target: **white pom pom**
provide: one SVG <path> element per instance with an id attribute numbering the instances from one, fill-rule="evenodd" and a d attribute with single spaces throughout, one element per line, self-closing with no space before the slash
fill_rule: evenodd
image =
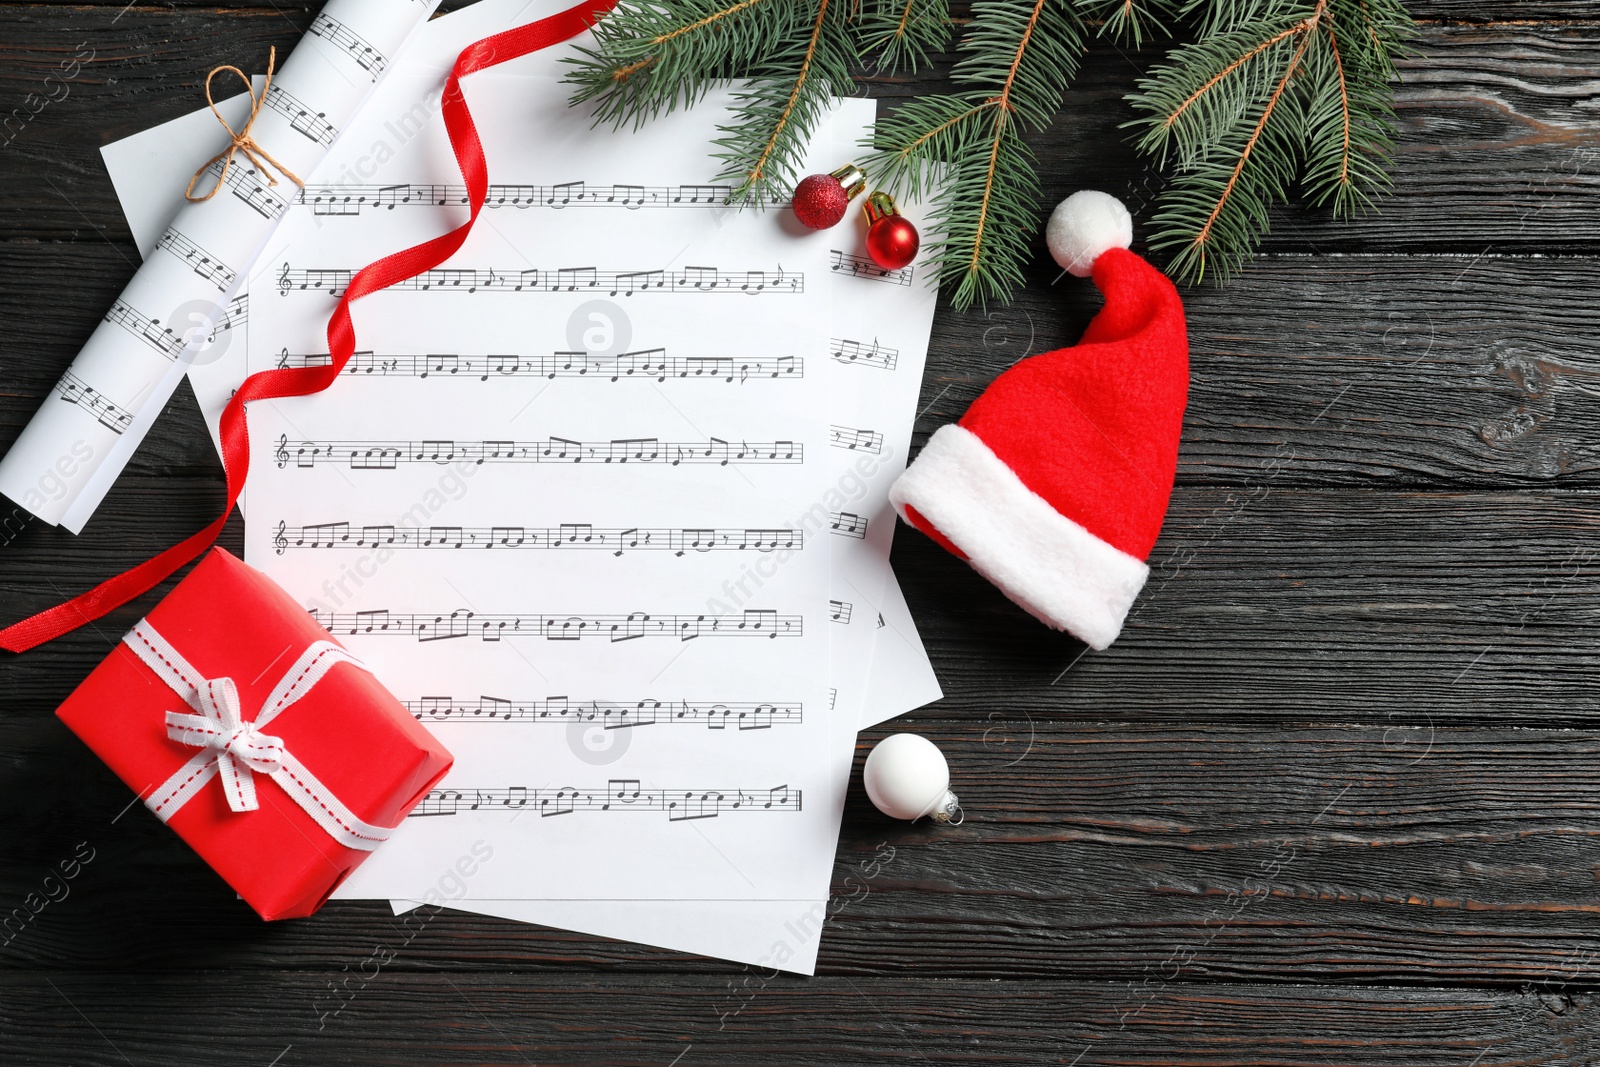
<path id="1" fill-rule="evenodd" d="M 1110 248 L 1128 248 L 1132 242 L 1132 218 L 1126 207 L 1113 196 L 1099 191 L 1082 190 L 1071 195 L 1055 208 L 1046 226 L 1046 242 L 1052 256 L 1059 265 L 1078 278 L 1090 276 L 1095 258 Z"/>
<path id="2" fill-rule="evenodd" d="M 894 818 L 913 820 L 929 815 L 939 822 L 961 822 L 959 803 L 949 789 L 949 770 L 944 756 L 934 744 L 919 735 L 902 733 L 885 738 L 869 753 L 863 772 L 864 783 L 870 799 L 879 810 Z"/>

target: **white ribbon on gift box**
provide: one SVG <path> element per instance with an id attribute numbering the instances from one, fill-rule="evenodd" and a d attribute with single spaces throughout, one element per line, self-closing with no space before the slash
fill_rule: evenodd
<path id="1" fill-rule="evenodd" d="M 394 831 L 359 819 L 285 747 L 280 738 L 260 733 L 276 716 L 304 697 L 333 666 L 342 661 L 362 670 L 370 669 L 343 649 L 325 640 L 311 644 L 278 682 L 252 723 L 243 720 L 236 688 L 231 678 L 206 679 L 146 620 L 141 620 L 122 638 L 131 650 L 198 713 L 167 711 L 165 721 L 170 739 L 202 749 L 144 801 L 163 823 L 219 774 L 231 811 L 246 812 L 258 809 L 253 773 L 266 774 L 340 845 L 371 852 Z"/>

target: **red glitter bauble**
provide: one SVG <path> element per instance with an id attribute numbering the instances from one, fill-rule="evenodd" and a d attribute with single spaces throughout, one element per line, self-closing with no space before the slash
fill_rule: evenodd
<path id="1" fill-rule="evenodd" d="M 884 216 L 873 223 L 867 232 L 865 240 L 867 250 L 874 263 L 886 270 L 897 270 L 910 264 L 915 258 L 920 246 L 920 237 L 914 225 L 905 216 L 895 214 Z"/>
<path id="2" fill-rule="evenodd" d="M 850 197 L 839 179 L 830 174 L 814 174 L 803 179 L 795 189 L 793 200 L 794 213 L 801 223 L 811 229 L 818 230 L 829 228 L 837 224 L 843 217 L 849 205 Z"/>

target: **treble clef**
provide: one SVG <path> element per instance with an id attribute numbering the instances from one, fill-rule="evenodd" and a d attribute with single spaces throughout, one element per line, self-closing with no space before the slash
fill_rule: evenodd
<path id="1" fill-rule="evenodd" d="M 278 286 L 281 296 L 286 294 L 291 286 L 289 281 L 290 267 L 286 261 L 278 279 Z"/>
<path id="2" fill-rule="evenodd" d="M 287 369 L 289 355 L 286 346 L 280 353 L 277 363 L 277 369 Z"/>
<path id="3" fill-rule="evenodd" d="M 275 458 L 276 464 L 279 469 L 285 468 L 288 460 L 287 443 L 287 438 L 286 434 L 281 434 L 275 452 Z"/>
<path id="4" fill-rule="evenodd" d="M 282 555 L 285 552 L 288 542 L 286 535 L 286 521 L 281 519 L 273 538 L 276 554 Z"/>

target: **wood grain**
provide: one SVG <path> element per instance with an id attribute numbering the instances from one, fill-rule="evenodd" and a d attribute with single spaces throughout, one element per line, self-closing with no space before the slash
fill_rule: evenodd
<path id="1" fill-rule="evenodd" d="M 1409 714 L 1359 725 L 1277 729 L 1058 723 L 1007 712 L 951 719 L 934 712 L 915 724 L 947 752 L 968 819 L 960 828 L 905 827 L 874 812 L 858 788 L 850 794 L 821 957 L 823 973 L 912 977 L 1066 978 L 1120 983 L 1241 981 L 1586 986 L 1600 970 L 1594 842 L 1600 834 L 1600 734 L 1590 731 L 1443 727 Z M 334 903 L 313 919 L 264 927 L 151 815 L 129 804 L 129 793 L 51 718 L 14 719 L 0 725 L 7 799 L 30 792 L 36 803 L 16 805 L 14 866 L 0 872 L 0 900 L 22 901 L 51 867 L 86 843 L 94 855 L 63 898 L 8 935 L 0 953 L 8 969 L 184 971 L 224 966 L 236 971 L 334 964 L 413 931 L 379 905 Z M 519 971 L 568 974 L 576 964 L 629 973 L 727 973 L 733 965 L 446 911 L 431 918 L 389 969 L 462 974 L 515 960 Z M 814 922 L 810 907 L 795 906 L 795 928 Z M 885 731 L 866 736 L 857 757 Z M 73 765 L 70 778 L 47 770 Z"/>
<path id="2" fill-rule="evenodd" d="M 1599 115 L 1600 15 L 1591 0 L 1425 0 L 1418 56 L 1403 67 L 1395 193 L 1377 215 L 1335 224 L 1297 207 L 1278 213 L 1262 255 L 1229 288 L 1186 291 L 1194 374 L 1174 504 L 1125 636 L 1104 654 L 1038 626 L 961 562 L 902 528 L 893 561 L 948 698 L 912 719 L 863 735 L 856 760 L 890 728 L 915 728 L 941 744 L 969 816 L 958 829 L 890 822 L 851 788 L 815 981 L 596 938 L 446 911 L 407 923 L 378 903 L 335 903 L 310 920 L 262 925 L 53 718 L 53 709 L 154 597 L 0 668 L 0 1061 L 9 1064 L 807 1064 L 878 1063 L 1588 1065 L 1600 1058 L 1592 995 L 1600 969 L 1599 773 L 1600 507 Z M 0 152 L 0 448 L 10 444 L 134 269 L 137 258 L 99 157 L 100 144 L 194 109 L 203 70 L 294 43 L 319 4 L 89 1 L 72 6 L 0 0 L 0 124 L 85 40 L 97 57 Z M 221 472 L 185 387 L 81 538 L 0 509 L 0 613 L 9 622 L 198 529 L 222 502 Z M 1099 304 L 1090 285 L 1058 277 L 1040 246 L 1015 304 L 959 315 L 940 305 L 915 442 L 960 413 L 1002 368 L 1074 340 Z M 1040 211 L 1085 184 L 1119 193 L 1146 219 L 1160 186 L 1125 145 L 1123 92 L 1161 53 L 1094 47 L 1060 121 L 1035 140 L 1045 181 Z M 94 851 L 67 893 L 18 926 L 16 912 L 81 845 Z M 868 92 L 892 100 L 948 89 L 948 64 L 913 78 L 867 78 Z M 237 517 L 222 542 L 241 548 Z"/>
<path id="3" fill-rule="evenodd" d="M 1259 493 L 1221 488 L 1179 489 L 1151 562 L 1152 575 L 1119 642 L 1106 653 L 1088 653 L 1070 637 L 1041 628 L 962 563 L 910 530 L 902 530 L 893 559 L 948 697 L 944 707 L 981 715 L 1002 706 L 1047 716 L 1268 722 L 1384 718 L 1396 712 L 1425 714 L 1439 721 L 1593 722 L 1600 673 L 1594 620 L 1600 605 L 1597 499 L 1593 493 L 1373 493 L 1360 490 L 1304 490 L 1267 483 Z M 222 498 L 215 481 L 129 478 L 121 479 L 102 517 L 80 539 L 33 523 L 5 547 L 12 612 L 36 610 L 88 586 L 87 578 L 136 562 L 205 523 Z M 138 619 L 137 604 L 58 641 L 39 655 L 57 659 L 59 672 L 40 669 L 33 658 L 0 660 L 0 681 L 19 706 L 45 712 L 103 655 L 108 639 Z"/>
<path id="4" fill-rule="evenodd" d="M 1179 469 L 1181 486 L 1232 486 L 1255 494 L 1280 485 L 1408 489 L 1470 487 L 1578 489 L 1600 487 L 1600 422 L 1593 417 L 1600 390 L 1600 314 L 1591 292 L 1600 258 L 1533 258 L 1492 254 L 1480 257 L 1363 255 L 1266 257 L 1225 291 L 1208 286 L 1186 295 L 1193 377 Z M 135 268 L 136 254 L 107 244 L 0 242 L 0 308 L 13 350 L 0 354 L 0 444 L 19 434 Z M 1055 273 L 1040 269 L 1012 306 L 960 314 L 941 308 L 936 356 L 924 380 L 916 446 L 937 426 L 957 418 L 998 372 L 1022 357 L 1073 343 L 1100 302 L 1091 284 L 1069 279 L 1051 285 Z M 130 468 L 136 475 L 217 472 L 218 464 L 193 402 L 171 404 L 161 432 L 145 442 Z M 280 297 L 269 291 L 256 295 L 266 314 Z"/>
<path id="5" fill-rule="evenodd" d="M 1597 1044 L 1590 998 L 1463 990 L 1204 987 L 1163 986 L 1153 991 L 1057 981 L 919 983 L 899 980 L 762 978 L 754 973 L 727 978 L 638 979 L 589 977 L 552 981 L 510 974 L 438 978 L 380 972 L 348 978 L 350 1006 L 318 1028 L 324 1005 L 335 1003 L 327 987 L 303 974 L 215 975 L 209 997 L 197 998 L 185 979 L 156 979 L 137 1000 L 127 995 L 125 975 L 49 975 L 7 977 L 0 1015 L 24 1064 L 68 1062 L 90 1067 L 159 1062 L 165 1067 L 210 1066 L 243 1049 L 259 1064 L 272 1060 L 407 1067 L 420 1061 L 465 1065 L 604 1064 L 614 1067 L 775 1063 L 829 1067 L 842 1063 L 1161 1065 L 1277 1064 L 1381 1067 L 1585 1065 Z M 603 1047 L 591 1039 L 597 1030 L 612 1038 Z M 368 1034 L 390 1035 L 375 1048 Z"/>

